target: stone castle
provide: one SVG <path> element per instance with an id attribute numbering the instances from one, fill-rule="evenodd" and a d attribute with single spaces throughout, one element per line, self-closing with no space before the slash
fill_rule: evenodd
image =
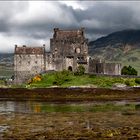
<path id="1" fill-rule="evenodd" d="M 89 54 L 88 53 L 88 40 L 89 39 L 85 38 L 84 32 L 84 28 L 81 28 L 77 30 L 61 30 L 58 28 L 54 28 L 54 31 L 53 38 L 50 39 L 50 51 L 46 52 L 45 48 L 45 44 L 42 46 L 37 47 L 39 46 L 30 47 L 23 45 L 24 46 L 19 46 L 15 45 L 14 62 L 15 79 L 16 83 L 21 83 L 26 81 L 33 76 L 39 73 L 50 71 L 50 70 L 59 71 L 66 69 L 67 70 L 76 71 L 76 69 L 79 65 L 83 65 L 85 67 L 86 73 L 97 73 L 115 75 L 120 75 L 121 65 L 119 64 L 110 64 L 98 62 L 90 58 Z"/>

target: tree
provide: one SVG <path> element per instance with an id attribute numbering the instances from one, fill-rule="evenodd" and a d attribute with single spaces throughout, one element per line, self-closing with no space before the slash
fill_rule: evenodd
<path id="1" fill-rule="evenodd" d="M 128 67 L 126 66 L 123 67 L 121 71 L 121 75 L 137 75 L 138 72 L 131 66 L 129 65 Z"/>
<path id="2" fill-rule="evenodd" d="M 73 74 L 78 75 L 83 75 L 85 72 L 85 67 L 83 65 L 79 65 L 77 68 L 75 73 Z"/>

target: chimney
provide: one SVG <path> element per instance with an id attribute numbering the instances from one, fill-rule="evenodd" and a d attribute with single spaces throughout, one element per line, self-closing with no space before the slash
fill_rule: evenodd
<path id="1" fill-rule="evenodd" d="M 15 44 L 15 49 L 17 46 L 17 44 Z"/>
<path id="2" fill-rule="evenodd" d="M 54 28 L 54 32 L 58 31 L 60 29 L 58 28 Z"/>

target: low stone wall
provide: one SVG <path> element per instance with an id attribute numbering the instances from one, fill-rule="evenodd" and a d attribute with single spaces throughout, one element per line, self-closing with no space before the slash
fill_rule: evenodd
<path id="1" fill-rule="evenodd" d="M 121 75 L 121 64 L 119 63 L 111 63 L 101 62 L 93 59 L 89 59 L 89 70 L 88 68 L 89 73 L 94 72 L 92 73 L 106 74 L 117 75 Z"/>

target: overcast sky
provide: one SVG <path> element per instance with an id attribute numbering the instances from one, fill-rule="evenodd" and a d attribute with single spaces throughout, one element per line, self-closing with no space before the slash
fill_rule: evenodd
<path id="1" fill-rule="evenodd" d="M 21 45 L 27 45 L 40 46 L 44 44 L 49 47 L 49 43 L 53 33 L 53 28 L 57 27 L 63 29 L 76 29 L 81 27 L 85 27 L 86 37 L 90 40 L 94 40 L 102 36 L 104 36 L 115 31 L 127 29 L 140 29 L 140 1 L 132 2 L 128 1 L 68 1 L 24 1 L 20 2 L 16 1 L 0 1 L 0 52 L 14 52 L 14 44 Z"/>

